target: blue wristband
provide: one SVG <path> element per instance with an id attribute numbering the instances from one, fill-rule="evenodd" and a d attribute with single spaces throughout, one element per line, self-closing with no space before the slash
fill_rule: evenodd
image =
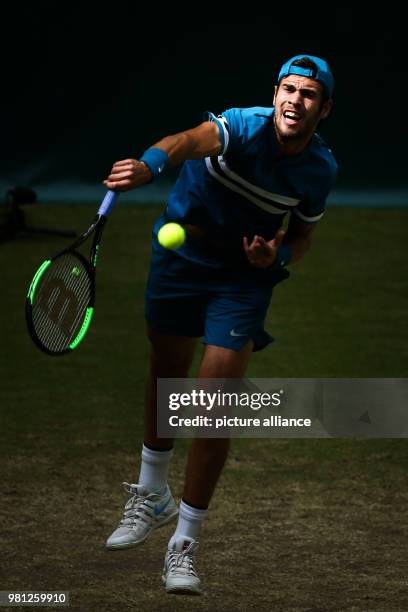
<path id="1" fill-rule="evenodd" d="M 278 249 L 277 256 L 273 265 L 272 264 L 272 269 L 284 267 L 290 263 L 292 259 L 293 255 L 291 248 L 286 244 L 281 244 Z"/>
<path id="2" fill-rule="evenodd" d="M 150 148 L 145 151 L 140 158 L 139 161 L 144 162 L 148 167 L 154 177 L 159 176 L 165 169 L 169 163 L 169 157 L 167 153 L 161 149 L 157 148 Z"/>

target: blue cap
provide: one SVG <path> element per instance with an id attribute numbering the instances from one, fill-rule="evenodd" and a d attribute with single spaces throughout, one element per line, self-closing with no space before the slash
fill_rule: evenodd
<path id="1" fill-rule="evenodd" d="M 278 80 L 278 84 L 282 78 L 289 76 L 291 74 L 295 74 L 314 79 L 321 83 L 328 97 L 333 96 L 334 84 L 334 78 L 327 62 L 317 57 L 310 55 L 305 54 L 299 55 L 293 57 L 285 63 L 283 65 L 279 73 Z M 317 67 L 317 70 L 310 68 L 304 68 L 300 66 L 293 65 L 293 62 L 304 58 L 309 59 L 315 63 Z"/>

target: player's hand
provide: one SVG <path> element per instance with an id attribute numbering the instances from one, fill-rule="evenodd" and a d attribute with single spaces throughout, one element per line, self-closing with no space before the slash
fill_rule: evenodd
<path id="1" fill-rule="evenodd" d="M 276 259 L 279 246 L 281 245 L 285 234 L 284 230 L 280 229 L 273 240 L 267 241 L 261 236 L 255 235 L 250 245 L 247 237 L 243 237 L 243 246 L 247 257 L 250 263 L 256 267 L 261 268 L 267 268 L 273 265 Z"/>
<path id="2" fill-rule="evenodd" d="M 114 163 L 110 175 L 103 182 L 107 188 L 113 190 L 126 191 L 150 182 L 153 177 L 151 172 L 145 163 L 134 159 L 125 159 Z"/>

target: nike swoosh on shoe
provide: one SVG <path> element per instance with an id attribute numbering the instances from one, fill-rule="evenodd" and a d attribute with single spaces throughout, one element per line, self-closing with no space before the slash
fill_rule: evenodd
<path id="1" fill-rule="evenodd" d="M 169 503 L 171 498 L 169 497 L 165 503 L 160 506 L 155 506 L 154 508 L 154 512 L 155 516 L 157 516 L 163 512 Z"/>

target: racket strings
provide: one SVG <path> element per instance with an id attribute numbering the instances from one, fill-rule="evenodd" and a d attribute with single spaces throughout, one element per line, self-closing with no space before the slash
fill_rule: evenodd
<path id="1" fill-rule="evenodd" d="M 61 352 L 67 349 L 80 330 L 83 320 L 92 297 L 92 280 L 86 267 L 81 259 L 73 253 L 67 253 L 54 260 L 41 277 L 36 289 L 32 305 L 32 319 L 35 333 L 42 344 L 49 350 L 53 352 Z"/>

